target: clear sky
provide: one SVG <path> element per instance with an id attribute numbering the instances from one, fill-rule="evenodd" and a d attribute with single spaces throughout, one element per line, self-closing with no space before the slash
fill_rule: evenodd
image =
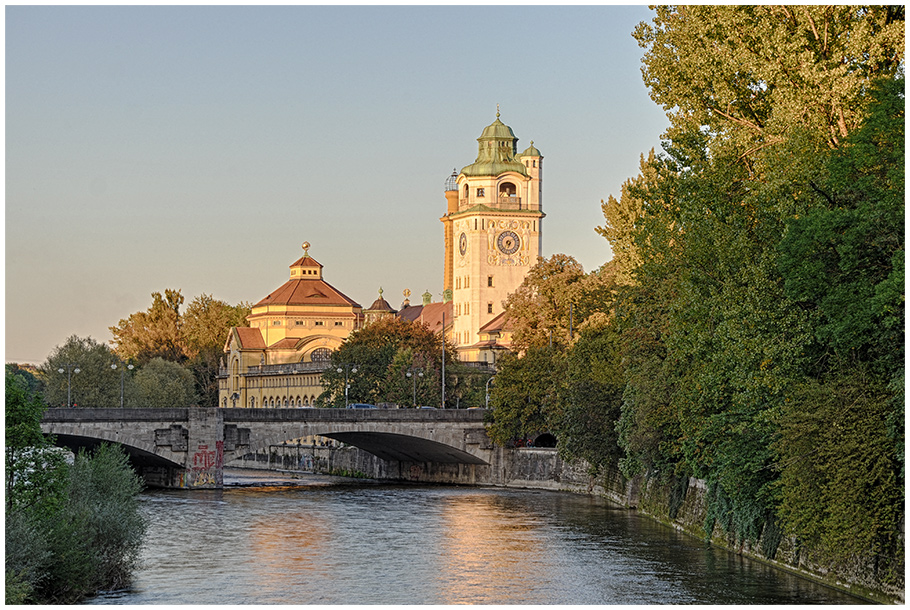
<path id="1" fill-rule="evenodd" d="M 288 279 L 288 265 L 302 255 L 301 242 L 311 242 L 310 255 L 324 265 L 325 280 L 367 308 L 383 287 L 385 298 L 397 309 L 407 287 L 416 303 L 425 290 L 442 299 L 444 179 L 475 160 L 481 130 L 495 120 L 496 104 L 524 150 L 532 141 L 545 157 L 543 255 L 572 254 L 589 272 L 611 258 L 610 246 L 593 229 L 604 223 L 600 203 L 638 172 L 639 156 L 658 145 L 668 122 L 643 85 L 640 70 L 642 52 L 631 35 L 636 24 L 652 17 L 643 6 L 427 6 L 127 7 L 9 6 L 5 7 L 6 68 L 5 361 L 40 363 L 72 334 L 109 342 L 109 327 L 151 304 L 151 292 L 180 288 L 188 303 L 202 292 L 228 302 L 259 301 Z"/>

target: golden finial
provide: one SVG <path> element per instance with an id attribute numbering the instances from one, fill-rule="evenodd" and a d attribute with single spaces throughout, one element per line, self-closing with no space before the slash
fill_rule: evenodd
<path id="1" fill-rule="evenodd" d="M 304 251 L 304 257 L 308 257 L 308 249 L 310 248 L 310 244 L 308 241 L 304 241 L 302 245 L 302 247 Z"/>
<path id="2" fill-rule="evenodd" d="M 411 294 L 411 292 L 408 288 L 403 291 L 403 295 L 405 298 L 409 298 Z"/>
<path id="3" fill-rule="evenodd" d="M 498 102 L 497 105 L 497 109 L 496 118 L 499 119 L 500 115 L 500 106 Z"/>

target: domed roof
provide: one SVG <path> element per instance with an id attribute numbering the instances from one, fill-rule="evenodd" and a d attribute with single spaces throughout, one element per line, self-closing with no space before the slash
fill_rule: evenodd
<path id="1" fill-rule="evenodd" d="M 382 290 L 380 287 L 379 292 L 379 296 L 373 303 L 366 311 L 373 312 L 396 312 L 390 305 L 382 296 Z"/>
<path id="2" fill-rule="evenodd" d="M 506 139 L 515 140 L 516 138 L 511 128 L 500 121 L 498 111 L 497 113 L 497 117 L 495 121 L 484 129 L 479 139 Z"/>
<path id="3" fill-rule="evenodd" d="M 515 157 L 517 139 L 510 127 L 500 121 L 498 107 L 496 120 L 484 129 L 481 137 L 477 140 L 479 144 L 477 157 L 474 163 L 461 169 L 461 173 L 467 176 L 497 176 L 506 172 L 515 172 L 527 176 L 524 164 Z"/>
<path id="4" fill-rule="evenodd" d="M 522 157 L 527 156 L 531 156 L 540 157 L 542 156 L 539 150 L 534 146 L 534 143 L 532 139 L 529 147 L 518 156 Z"/>

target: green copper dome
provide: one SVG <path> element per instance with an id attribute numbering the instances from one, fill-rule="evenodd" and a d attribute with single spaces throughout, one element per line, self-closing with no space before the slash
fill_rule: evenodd
<path id="1" fill-rule="evenodd" d="M 517 140 L 511 128 L 500 121 L 498 112 L 497 117 L 495 121 L 484 129 L 479 139 L 481 140 L 488 139 L 502 139 Z"/>
<path id="2" fill-rule="evenodd" d="M 516 158 L 516 148 L 517 139 L 509 126 L 506 125 L 499 120 L 499 113 L 497 109 L 496 120 L 482 131 L 482 135 L 478 138 L 479 148 L 478 156 L 474 163 L 463 168 L 460 172 L 467 176 L 495 176 L 511 171 L 527 176 L 523 163 Z"/>
<path id="3" fill-rule="evenodd" d="M 531 141 L 530 146 L 524 151 L 519 155 L 520 157 L 529 156 L 533 156 L 540 157 L 542 156 L 540 152 L 534 145 L 533 141 Z"/>

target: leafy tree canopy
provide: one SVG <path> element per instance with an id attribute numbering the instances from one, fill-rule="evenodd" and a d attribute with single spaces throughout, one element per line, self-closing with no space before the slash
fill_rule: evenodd
<path id="1" fill-rule="evenodd" d="M 441 388 L 440 383 L 442 364 L 443 339 L 423 324 L 409 322 L 390 315 L 351 333 L 342 346 L 332 354 L 331 367 L 323 373 L 323 392 L 318 399 L 320 404 L 343 407 L 345 403 L 345 382 L 350 385 L 348 392 L 349 402 L 365 402 L 373 404 L 396 399 L 404 404 L 410 404 L 411 396 L 405 390 L 412 387 L 405 375 L 407 371 L 420 369 L 424 374 L 422 381 L 424 404 L 435 405 L 441 403 Z M 446 367 L 450 372 L 454 357 L 452 345 L 446 344 Z M 455 382 L 447 370 L 446 383 L 448 400 L 450 391 Z"/>
<path id="2" fill-rule="evenodd" d="M 121 377 L 124 363 L 109 347 L 91 338 L 81 338 L 74 335 L 66 340 L 62 346 L 57 346 L 38 369 L 45 383 L 44 399 L 51 407 L 66 407 L 69 395 L 70 405 L 98 408 L 120 407 Z M 118 368 L 110 368 L 114 365 Z"/>

